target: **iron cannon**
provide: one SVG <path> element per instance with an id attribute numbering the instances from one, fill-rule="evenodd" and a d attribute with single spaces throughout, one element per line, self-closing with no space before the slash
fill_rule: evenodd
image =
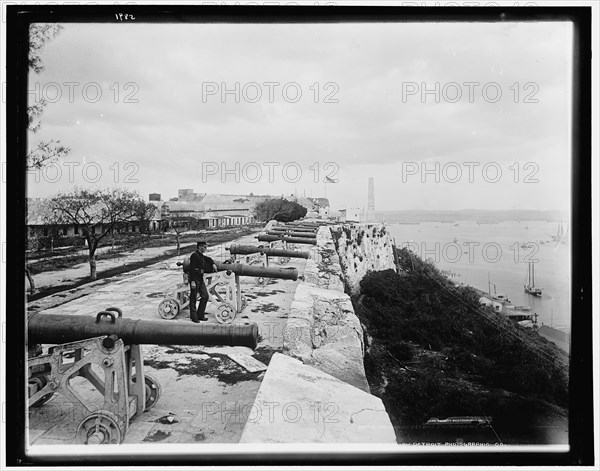
<path id="1" fill-rule="evenodd" d="M 237 263 L 232 263 L 216 262 L 216 265 L 219 271 L 230 271 L 239 276 L 263 277 L 268 278 L 272 278 L 292 280 L 296 281 L 298 278 L 298 270 L 295 268 L 278 268 L 248 265 Z"/>
<path id="2" fill-rule="evenodd" d="M 247 299 L 242 295 L 240 279 L 241 275 L 254 277 L 256 285 L 267 285 L 271 278 L 294 280 L 298 280 L 298 270 L 294 268 L 275 268 L 237 263 L 214 262 L 218 271 L 214 273 L 204 273 L 204 280 L 209 296 L 209 302 L 217 306 L 215 317 L 218 323 L 225 324 L 231 323 L 236 319 L 236 314 L 242 312 L 247 305 Z M 174 319 L 181 311 L 189 306 L 189 285 L 187 273 L 189 272 L 190 258 L 186 257 L 182 262 L 176 264 L 183 267 L 184 279 L 183 283 L 178 284 L 176 289 L 161 301 L 158 307 L 159 315 L 165 319 Z"/>
<path id="3" fill-rule="evenodd" d="M 293 280 L 296 281 L 298 278 L 298 270 L 295 268 L 277 268 L 257 266 L 247 265 L 239 263 L 215 262 L 218 272 L 225 271 L 231 272 L 238 276 L 264 277 Z M 185 273 L 189 270 L 189 256 L 183 261 L 183 269 Z"/>
<path id="4" fill-rule="evenodd" d="M 62 395 L 74 408 L 70 412 L 75 417 L 81 417 L 74 436 L 76 444 L 119 444 L 123 442 L 131 420 L 154 406 L 161 395 L 161 386 L 157 379 L 145 373 L 141 344 L 158 344 L 214 346 L 219 345 L 256 347 L 258 342 L 258 325 L 179 324 L 123 318 L 120 308 L 109 307 L 95 316 L 67 315 L 35 313 L 28 318 L 28 407 L 41 407 L 56 394 Z M 97 397 L 90 398 L 89 388 L 81 389 L 81 381 L 73 381 L 77 376 L 86 380 L 100 393 L 103 400 L 100 404 Z M 54 344 L 44 355 L 40 344 Z"/>
<path id="5" fill-rule="evenodd" d="M 231 246 L 226 248 L 232 255 L 240 255 L 261 254 L 269 256 L 292 258 L 299 258 L 308 259 L 310 255 L 309 252 L 290 249 L 284 249 L 250 245 L 232 244 Z"/>
<path id="6" fill-rule="evenodd" d="M 159 321 L 123 318 L 118 311 L 110 311 L 99 312 L 97 317 L 78 315 L 44 314 L 33 314 L 28 320 L 28 339 L 30 343 L 39 344 L 61 344 L 103 336 L 117 335 L 126 344 L 169 344 L 215 346 L 245 346 L 255 349 L 258 341 L 258 328 L 256 324 L 246 324 L 224 325 L 211 323 L 195 324 L 166 323 Z"/>
<path id="7" fill-rule="evenodd" d="M 318 227 L 316 228 L 305 227 L 299 226 L 275 226 L 268 230 L 277 231 L 292 231 L 301 232 L 314 233 L 318 232 Z"/>
<path id="8" fill-rule="evenodd" d="M 296 237 L 303 238 L 316 239 L 316 235 L 315 233 L 303 232 L 295 232 L 273 231 L 267 231 L 266 235 L 271 235 L 289 237 Z"/>
<path id="9" fill-rule="evenodd" d="M 318 230 L 309 228 L 298 227 L 294 226 L 275 226 L 268 230 L 271 230 L 269 231 L 284 232 L 302 232 L 306 233 L 315 234 L 319 231 Z"/>
<path id="10" fill-rule="evenodd" d="M 280 241 L 288 243 L 299 244 L 317 245 L 316 238 L 296 237 L 288 237 L 284 235 L 274 235 L 262 234 L 255 237 L 262 242 L 271 242 Z"/>

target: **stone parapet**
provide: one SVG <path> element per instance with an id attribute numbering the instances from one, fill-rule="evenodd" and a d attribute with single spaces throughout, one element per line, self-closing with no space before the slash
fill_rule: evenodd
<path id="1" fill-rule="evenodd" d="M 363 365 L 363 332 L 359 321 L 355 314 L 350 297 L 344 291 L 344 278 L 329 227 L 322 226 L 317 233 L 317 244 L 307 264 L 304 275 L 304 282 L 299 284 L 291 306 L 287 324 L 284 330 L 284 353 L 301 360 L 306 364 L 310 365 L 358 388 L 370 392 Z"/>
<path id="2" fill-rule="evenodd" d="M 392 424 L 381 400 L 374 396 L 348 384 L 316 368 L 277 352 L 272 358 L 241 436 L 240 443 L 349 443 L 396 444 L 396 438 Z"/>

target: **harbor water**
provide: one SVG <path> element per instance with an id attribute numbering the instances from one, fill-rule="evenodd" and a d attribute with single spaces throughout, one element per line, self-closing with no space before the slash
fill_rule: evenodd
<path id="1" fill-rule="evenodd" d="M 487 223 L 471 221 L 447 222 L 386 223 L 389 233 L 395 240 L 397 247 L 407 247 L 424 259 L 428 258 L 456 284 L 464 283 L 484 291 L 506 295 L 514 306 L 531 306 L 530 314 L 538 313 L 538 325 L 545 324 L 564 331 L 570 331 L 570 290 L 570 245 L 568 241 L 563 243 L 552 240 L 558 229 L 558 223 L 547 221 L 507 221 L 495 223 Z M 529 261 L 534 263 L 535 275 L 535 286 L 543 289 L 542 297 L 538 297 L 525 293 L 523 286 L 527 280 Z"/>

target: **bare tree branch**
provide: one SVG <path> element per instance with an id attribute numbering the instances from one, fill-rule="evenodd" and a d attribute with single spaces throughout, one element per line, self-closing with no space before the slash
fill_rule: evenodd
<path id="1" fill-rule="evenodd" d="M 55 221 L 64 224 L 75 224 L 81 227 L 88 243 L 90 270 L 91 279 L 96 279 L 96 263 L 95 254 L 100 241 L 121 223 L 139 220 L 139 208 L 146 204 L 137 193 L 117 188 L 112 190 L 88 189 L 76 189 L 69 193 L 61 193 L 50 200 L 50 207 L 53 212 Z M 93 228 L 100 225 L 100 231 L 96 233 Z"/>
<path id="2" fill-rule="evenodd" d="M 28 61 L 29 69 L 38 74 L 42 72 L 44 68 L 40 54 L 44 46 L 49 40 L 54 39 L 63 27 L 57 24 L 49 24 L 37 23 L 30 25 L 29 32 L 29 52 Z M 59 140 L 51 140 L 48 142 L 42 141 L 32 150 L 28 151 L 26 164 L 28 169 L 40 169 L 49 164 L 68 154 L 71 149 L 62 145 Z M 41 126 L 41 116 L 47 104 L 46 100 L 41 99 L 27 107 L 28 121 L 28 130 L 33 133 L 37 132 Z"/>

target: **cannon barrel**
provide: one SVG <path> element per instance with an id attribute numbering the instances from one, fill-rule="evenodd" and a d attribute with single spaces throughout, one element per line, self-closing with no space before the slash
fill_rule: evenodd
<path id="1" fill-rule="evenodd" d="M 309 238 L 314 239 L 316 238 L 316 234 L 312 233 L 302 232 L 295 232 L 271 231 L 267 231 L 266 235 L 284 236 L 288 237 L 292 237 Z"/>
<path id="2" fill-rule="evenodd" d="M 267 230 L 266 233 L 274 235 L 285 235 L 290 236 L 290 234 L 296 234 L 296 236 L 303 237 L 316 237 L 317 233 L 318 232 L 310 231 L 292 230 L 274 229 L 270 229 L 272 230 Z"/>
<path id="3" fill-rule="evenodd" d="M 291 222 L 287 223 L 282 224 L 288 226 L 300 227 L 317 228 L 322 225 L 322 223 L 318 223 L 300 222 Z"/>
<path id="4" fill-rule="evenodd" d="M 226 248 L 232 254 L 246 255 L 258 253 L 270 256 L 276 256 L 294 258 L 301 258 L 308 259 L 310 255 L 309 252 L 297 250 L 287 249 L 273 248 L 261 246 L 234 244 L 230 245 L 232 246 Z"/>
<path id="5" fill-rule="evenodd" d="M 318 230 L 318 228 L 312 229 L 314 228 L 309 228 L 294 226 L 275 226 L 273 227 L 268 229 L 268 230 L 281 231 L 294 231 L 305 232 L 316 233 Z"/>
<path id="6" fill-rule="evenodd" d="M 163 344 L 186 345 L 219 346 L 245 346 L 254 349 L 258 343 L 258 327 L 255 323 L 241 325 L 237 324 L 224 325 L 218 324 L 197 324 L 134 319 L 119 317 L 116 312 L 103 311 L 95 317 L 80 315 L 46 314 L 38 313 L 32 314 L 28 320 L 28 344 L 63 344 L 101 336 L 115 335 L 123 340 L 127 344 Z"/>
<path id="7" fill-rule="evenodd" d="M 275 226 L 270 229 L 270 230 L 277 231 L 294 231 L 303 232 L 316 233 L 318 230 L 318 228 L 310 228 L 294 226 Z"/>
<path id="8" fill-rule="evenodd" d="M 282 279 L 286 279 L 296 281 L 298 278 L 298 270 L 295 268 L 275 268 L 252 265 L 247 265 L 239 263 L 231 263 L 215 262 L 216 265 L 219 271 L 230 271 L 239 276 L 245 276 L 260 277 Z"/>
<path id="9" fill-rule="evenodd" d="M 289 237 L 282 235 L 274 235 L 262 234 L 257 236 L 256 236 L 259 241 L 264 242 L 284 241 L 289 243 L 302 244 L 316 245 L 316 238 L 296 237 Z"/>

